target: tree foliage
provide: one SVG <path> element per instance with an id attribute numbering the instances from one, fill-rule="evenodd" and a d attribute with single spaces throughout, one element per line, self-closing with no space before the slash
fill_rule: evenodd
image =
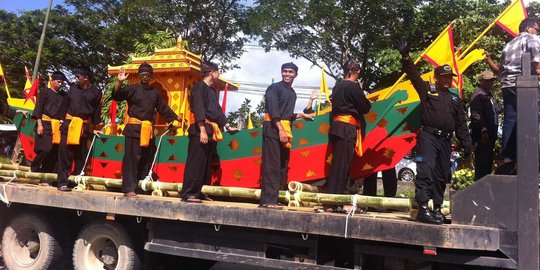
<path id="1" fill-rule="evenodd" d="M 151 34 L 156 42 L 169 44 L 180 35 L 189 43 L 190 50 L 198 54 L 202 54 L 205 60 L 220 62 L 225 69 L 235 68 L 231 63 L 243 53 L 244 36 L 239 35 L 244 16 L 244 6 L 237 0 L 190 0 L 184 1 L 150 0 L 67 0 L 63 2 L 71 7 L 56 6 L 51 11 L 39 71 L 42 76 L 55 70 L 61 70 L 68 73 L 79 66 L 89 66 L 95 73 L 95 82 L 103 89 L 108 82 L 107 65 L 121 65 L 128 60 L 130 54 L 138 50 L 145 54 L 153 51 L 154 44 L 149 42 L 146 35 Z M 25 80 L 24 75 L 24 65 L 32 70 L 45 15 L 45 10 L 35 10 L 16 13 L 0 10 L 0 62 L 3 66 L 12 92 L 21 95 Z"/>
<path id="2" fill-rule="evenodd" d="M 239 127 L 241 129 L 247 129 L 248 117 L 248 113 L 251 112 L 252 123 L 254 127 L 262 127 L 264 119 L 265 110 L 264 105 L 264 99 L 258 104 L 254 110 L 252 109 L 251 100 L 247 98 L 245 98 L 238 110 L 229 113 L 227 117 L 227 121 L 233 126 Z"/>

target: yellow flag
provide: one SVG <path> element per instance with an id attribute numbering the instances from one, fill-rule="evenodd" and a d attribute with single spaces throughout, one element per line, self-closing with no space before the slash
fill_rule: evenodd
<path id="1" fill-rule="evenodd" d="M 50 74 L 48 77 L 47 88 L 51 88 L 51 84 L 52 78 Z"/>
<path id="2" fill-rule="evenodd" d="M 464 57 L 457 62 L 458 68 L 461 71 L 465 70 L 472 64 L 485 58 L 484 51 L 483 49 L 475 49 L 469 53 Z"/>
<path id="3" fill-rule="evenodd" d="M 254 128 L 251 117 L 251 113 L 252 112 L 248 111 L 248 118 L 247 129 L 252 129 Z"/>
<path id="4" fill-rule="evenodd" d="M 5 75 L 3 71 L 3 69 L 0 63 L 0 76 L 2 79 L 2 80 L 4 83 L 5 90 L 7 94 L 8 99 L 10 99 L 11 98 L 7 83 L 6 78 L 5 80 Z"/>
<path id="5" fill-rule="evenodd" d="M 456 73 L 455 66 L 455 56 L 453 35 L 452 28 L 452 22 L 422 54 L 422 58 L 431 63 L 435 67 L 447 64 L 451 66 Z"/>
<path id="6" fill-rule="evenodd" d="M 519 35 L 519 25 L 521 21 L 528 17 L 527 11 L 523 2 L 523 0 L 516 0 L 503 11 L 496 21 L 497 24 L 507 32 L 513 36 Z"/>
<path id="7" fill-rule="evenodd" d="M 31 78 L 28 70 L 26 66 L 25 65 L 26 80 L 23 92 L 28 93 L 29 93 L 30 89 L 32 86 Z"/>

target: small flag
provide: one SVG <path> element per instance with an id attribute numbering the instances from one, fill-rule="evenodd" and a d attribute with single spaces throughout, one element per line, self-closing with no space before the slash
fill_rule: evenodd
<path id="1" fill-rule="evenodd" d="M 224 114 L 226 111 L 226 106 L 227 96 L 228 88 L 228 84 L 226 84 L 226 85 L 223 92 L 224 92 L 222 104 L 222 110 Z"/>
<path id="2" fill-rule="evenodd" d="M 51 75 L 48 75 L 48 77 L 47 88 L 51 88 L 51 83 L 52 79 Z"/>
<path id="3" fill-rule="evenodd" d="M 523 2 L 523 0 L 516 0 L 506 8 L 496 20 L 497 25 L 498 25 L 511 35 L 515 37 L 519 35 L 519 25 L 524 19 L 528 17 L 527 11 Z"/>
<path id="4" fill-rule="evenodd" d="M 40 82 L 39 76 L 37 76 L 35 81 L 32 83 L 30 88 L 26 89 L 25 90 L 26 94 L 25 92 L 26 97 L 24 103 L 22 104 L 25 104 L 30 98 L 35 104 L 35 97 L 37 96 L 37 92 L 39 85 L 39 80 Z"/>
<path id="5" fill-rule="evenodd" d="M 248 118 L 247 129 L 251 129 L 255 128 L 253 126 L 251 115 L 251 111 L 248 111 Z"/>

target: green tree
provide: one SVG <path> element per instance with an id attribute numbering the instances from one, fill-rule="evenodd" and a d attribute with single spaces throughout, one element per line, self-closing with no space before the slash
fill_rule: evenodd
<path id="1" fill-rule="evenodd" d="M 261 127 L 264 120 L 264 115 L 265 111 L 264 106 L 264 99 L 256 106 L 255 110 L 252 110 L 251 99 L 245 98 L 238 110 L 230 112 L 227 117 L 227 121 L 233 126 L 236 126 L 242 129 L 246 129 L 248 120 L 248 112 L 252 111 L 251 114 L 252 122 L 254 127 Z M 241 124 L 239 127 L 239 122 Z"/>

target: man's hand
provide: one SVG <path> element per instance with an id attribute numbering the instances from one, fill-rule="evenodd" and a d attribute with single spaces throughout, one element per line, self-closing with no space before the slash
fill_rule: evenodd
<path id="1" fill-rule="evenodd" d="M 396 43 L 396 48 L 400 53 L 403 56 L 401 57 L 405 57 L 409 55 L 409 53 L 410 49 L 406 40 L 402 39 Z"/>
<path id="2" fill-rule="evenodd" d="M 235 133 L 239 131 L 239 129 L 235 127 L 229 127 L 228 126 L 227 131 L 231 133 Z"/>
<path id="3" fill-rule="evenodd" d="M 100 135 L 104 133 L 100 130 L 93 130 L 93 134 L 99 138 L 100 138 Z"/>
<path id="4" fill-rule="evenodd" d="M 204 134 L 202 131 L 200 134 L 200 143 L 205 144 L 209 143 L 208 142 L 208 136 L 205 131 Z"/>
<path id="5" fill-rule="evenodd" d="M 122 82 L 126 80 L 129 76 L 129 74 L 126 74 L 125 70 L 123 67 L 119 72 L 117 77 L 118 81 Z"/>
<path id="6" fill-rule="evenodd" d="M 313 100 L 317 99 L 319 94 L 318 91 L 319 90 L 314 90 L 316 89 L 312 90 L 311 94 L 309 99 L 312 100 Z"/>
<path id="7" fill-rule="evenodd" d="M 37 133 L 38 135 L 42 135 L 43 133 L 44 128 L 43 128 L 42 124 L 38 124 L 37 129 Z"/>
<path id="8" fill-rule="evenodd" d="M 301 114 L 301 117 L 307 120 L 313 120 L 315 115 L 315 113 L 310 113 L 312 114 Z"/>
<path id="9" fill-rule="evenodd" d="M 289 141 L 289 136 L 288 138 L 287 134 L 284 129 L 280 129 L 279 132 L 279 138 L 282 143 L 288 143 Z"/>
<path id="10" fill-rule="evenodd" d="M 16 110 L 16 113 L 20 113 L 23 114 L 23 115 L 25 118 L 28 117 L 28 111 L 24 110 Z"/>

